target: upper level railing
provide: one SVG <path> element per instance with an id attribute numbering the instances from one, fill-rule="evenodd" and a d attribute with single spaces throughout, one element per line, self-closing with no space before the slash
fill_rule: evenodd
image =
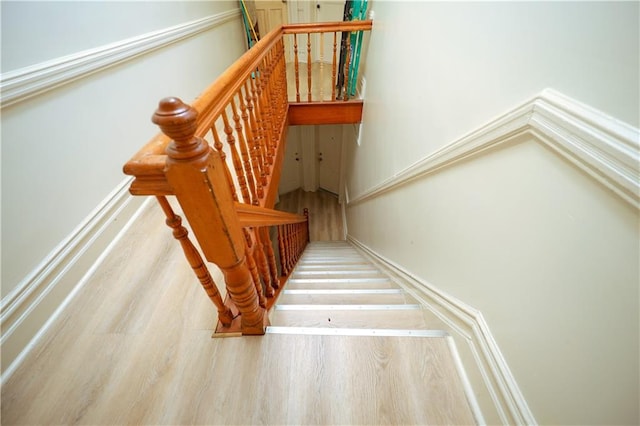
<path id="1" fill-rule="evenodd" d="M 307 89 L 305 105 L 330 104 L 348 101 L 346 91 L 348 76 L 339 79 L 337 52 L 338 37 L 346 32 L 371 29 L 371 21 L 294 25 L 283 26 L 269 33 L 230 67 L 189 106 L 177 98 L 164 98 L 152 118 L 162 131 L 141 149 L 124 167 L 124 172 L 135 177 L 129 191 L 135 195 L 154 195 L 167 216 L 167 221 L 206 292 L 217 307 L 222 330 L 240 331 L 244 334 L 263 334 L 266 323 L 265 311 L 272 305 L 283 282 L 281 276 L 290 273 L 308 241 L 308 217 L 271 210 L 276 201 L 287 133 L 292 105 L 287 82 L 296 82 L 295 100 L 300 99 L 300 53 L 296 45 L 299 34 L 306 34 L 306 75 Z M 313 47 L 312 34 L 318 35 L 322 52 L 324 39 L 333 40 L 333 53 L 330 80 L 331 98 L 314 98 Z M 186 230 L 166 198 L 169 194 L 176 197 L 206 259 L 219 267 L 224 276 L 228 299 L 224 302 L 198 251 L 190 241 Z M 292 56 L 294 66 L 288 80 L 286 56 Z M 324 73 L 320 72 L 316 86 L 324 84 Z M 293 37 L 293 53 L 285 37 Z M 272 245 L 277 229 L 277 251 Z M 344 69 L 348 73 L 348 52 Z"/>

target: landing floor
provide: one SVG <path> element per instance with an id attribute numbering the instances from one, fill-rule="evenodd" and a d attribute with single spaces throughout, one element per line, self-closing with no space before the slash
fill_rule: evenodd
<path id="1" fill-rule="evenodd" d="M 305 207 L 309 209 L 310 219 L 310 241 L 333 241 L 345 239 L 343 227 L 342 211 L 337 196 L 321 189 L 315 192 L 305 192 L 300 188 L 280 196 L 280 200 L 276 207 L 277 210 L 293 213 L 302 214 Z"/>

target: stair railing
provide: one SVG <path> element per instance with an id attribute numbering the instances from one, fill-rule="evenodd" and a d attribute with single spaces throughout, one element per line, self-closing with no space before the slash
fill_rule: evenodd
<path id="1" fill-rule="evenodd" d="M 145 145 L 124 167 L 124 172 L 135 177 L 130 187 L 132 195 L 154 195 L 167 217 L 166 222 L 181 245 L 188 261 L 206 292 L 218 311 L 219 331 L 264 334 L 267 321 L 266 311 L 272 306 L 283 283 L 282 277 L 291 272 L 309 239 L 308 217 L 273 210 L 278 190 L 288 124 L 287 67 L 285 60 L 284 34 L 338 32 L 372 28 L 370 20 L 357 23 L 339 23 L 284 26 L 272 31 L 241 57 L 189 106 L 177 98 L 164 98 L 152 118 L 162 132 Z M 166 196 L 175 196 L 197 240 L 205 259 L 217 265 L 224 277 L 228 298 L 224 301 L 199 252 L 189 239 L 187 231 L 167 200 Z"/>
<path id="2" fill-rule="evenodd" d="M 292 72 L 296 90 L 289 93 L 289 102 L 320 102 L 347 101 L 352 98 L 347 89 L 349 80 L 350 65 L 354 50 L 349 35 L 353 32 L 372 30 L 372 20 L 364 21 L 336 22 L 305 24 L 291 24 L 282 26 L 282 31 L 286 46 L 293 50 L 292 64 L 287 71 Z"/>

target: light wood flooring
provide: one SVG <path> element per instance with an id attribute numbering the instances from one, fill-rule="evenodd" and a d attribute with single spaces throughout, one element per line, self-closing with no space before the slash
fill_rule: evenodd
<path id="1" fill-rule="evenodd" d="M 305 207 L 308 208 L 310 217 L 309 223 L 310 241 L 331 241 L 344 240 L 344 234 L 341 207 L 339 205 L 337 196 L 321 189 L 315 192 L 306 192 L 301 189 L 298 189 L 279 196 L 279 203 L 274 207 L 278 210 L 293 213 L 302 214 Z"/>
<path id="2" fill-rule="evenodd" d="M 65 310 L 2 388 L 1 421 L 3 425 L 22 424 L 93 424 L 97 425 L 152 424 L 465 424 L 474 422 L 445 338 L 435 338 L 270 334 L 260 337 L 211 339 L 216 320 L 215 311 L 183 257 L 179 244 L 173 240 L 158 206 L 152 203 L 119 241 Z"/>

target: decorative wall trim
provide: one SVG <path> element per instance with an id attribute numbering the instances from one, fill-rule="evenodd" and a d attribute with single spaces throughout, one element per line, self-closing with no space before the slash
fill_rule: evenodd
<path id="1" fill-rule="evenodd" d="M 84 51 L 4 73 L 0 75 L 0 109 L 30 98 L 113 66 L 133 59 L 182 40 L 189 38 L 235 19 L 240 16 L 240 8 L 188 22 Z"/>
<path id="2" fill-rule="evenodd" d="M 0 325 L 2 332 L 0 339 L 0 347 L 2 351 L 2 384 L 9 377 L 36 337 L 41 333 L 45 326 L 66 304 L 69 297 L 76 292 L 80 284 L 117 237 L 126 229 L 130 220 L 141 208 L 144 198 L 130 196 L 127 190 L 133 178 L 127 178 L 63 241 L 20 283 L 0 301 Z"/>
<path id="3" fill-rule="evenodd" d="M 392 277 L 400 285 L 438 317 L 449 327 L 448 332 L 460 342 L 465 342 L 472 353 L 476 366 L 481 373 L 484 383 L 473 383 L 474 388 L 485 386 L 488 393 L 503 424 L 512 424 L 533 425 L 537 424 L 490 330 L 481 313 L 463 302 L 439 290 L 431 284 L 414 275 L 399 265 L 379 254 L 349 234 L 347 239 Z M 458 345 L 459 350 L 464 345 Z"/>
<path id="4" fill-rule="evenodd" d="M 529 136 L 549 146 L 556 152 L 593 177 L 636 208 L 640 210 L 640 130 L 579 102 L 550 89 L 546 89 L 531 100 L 499 117 L 477 130 L 444 147 L 349 200 L 350 206 L 366 201 L 405 184 L 502 144 L 519 141 L 522 136 Z"/>

